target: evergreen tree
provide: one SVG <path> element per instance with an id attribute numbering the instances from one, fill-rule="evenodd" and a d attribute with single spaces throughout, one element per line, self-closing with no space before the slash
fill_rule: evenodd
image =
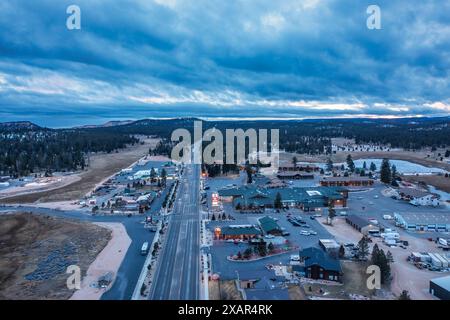
<path id="1" fill-rule="evenodd" d="M 327 161 L 326 168 L 326 170 L 330 172 L 333 171 L 333 162 L 330 156 Z"/>
<path id="2" fill-rule="evenodd" d="M 382 183 L 388 184 L 391 182 L 391 178 L 392 176 L 391 171 L 390 164 L 388 159 L 383 159 L 380 172 L 380 179 Z"/>
<path id="3" fill-rule="evenodd" d="M 243 259 L 248 259 L 250 258 L 252 254 L 252 250 L 251 248 L 247 248 L 244 252 L 243 257 L 245 258 Z"/>
<path id="4" fill-rule="evenodd" d="M 361 167 L 365 170 L 367 170 L 367 164 L 365 160 L 363 163 L 363 167 Z"/>
<path id="5" fill-rule="evenodd" d="M 407 290 L 403 290 L 401 294 L 398 299 L 399 300 L 411 300 L 411 298 L 408 291 Z"/>
<path id="6" fill-rule="evenodd" d="M 350 154 L 349 154 L 346 159 L 347 165 L 350 171 L 353 172 L 355 171 L 355 165 L 352 158 Z"/>
<path id="7" fill-rule="evenodd" d="M 395 165 L 392 165 L 391 170 L 392 179 L 391 184 L 394 186 L 398 186 L 398 184 L 396 180 L 397 180 L 397 169 Z"/>
<path id="8" fill-rule="evenodd" d="M 258 252 L 261 257 L 263 257 L 267 255 L 267 248 L 266 244 L 263 239 L 261 239 L 259 244 L 258 245 Z"/>
<path id="9" fill-rule="evenodd" d="M 167 176 L 167 172 L 164 167 L 161 171 L 161 175 L 162 185 L 165 186 L 166 186 Z"/>
<path id="10" fill-rule="evenodd" d="M 333 220 L 336 216 L 336 211 L 331 201 L 329 202 L 328 211 L 328 216 L 330 225 L 332 225 Z"/>
<path id="11" fill-rule="evenodd" d="M 372 250 L 371 261 L 372 264 L 378 266 L 379 264 L 379 256 L 380 250 L 377 244 L 375 244 Z"/>
<path id="12" fill-rule="evenodd" d="M 364 260 L 366 260 L 369 253 L 369 242 L 367 236 L 363 236 L 359 242 L 358 243 L 358 250 L 357 252 L 359 259 Z"/>
<path id="13" fill-rule="evenodd" d="M 155 181 L 156 176 L 156 172 L 154 168 L 152 166 L 150 173 L 151 183 L 154 183 Z"/>
<path id="14" fill-rule="evenodd" d="M 375 172 L 377 169 L 376 165 L 374 164 L 376 163 L 371 162 L 370 167 L 370 171 Z"/>
<path id="15" fill-rule="evenodd" d="M 268 246 L 269 253 L 272 253 L 274 250 L 275 249 L 273 244 L 271 241 Z"/>
<path id="16" fill-rule="evenodd" d="M 278 192 L 276 195 L 276 197 L 274 203 L 274 207 L 277 209 L 281 209 L 282 207 L 282 198 L 280 193 Z"/>
<path id="17" fill-rule="evenodd" d="M 342 244 L 339 249 L 339 258 L 342 259 L 345 257 L 345 248 Z"/>
<path id="18" fill-rule="evenodd" d="M 247 164 L 245 169 L 247 174 L 247 184 L 252 184 L 253 180 L 252 173 L 252 169 L 250 165 L 248 164 Z"/>
<path id="19" fill-rule="evenodd" d="M 292 161 L 294 168 L 297 168 L 297 164 L 298 160 L 297 157 L 294 156 L 292 159 Z"/>
<path id="20" fill-rule="evenodd" d="M 386 255 L 387 259 L 389 263 L 393 263 L 394 262 L 394 258 L 391 252 L 389 250 Z"/>

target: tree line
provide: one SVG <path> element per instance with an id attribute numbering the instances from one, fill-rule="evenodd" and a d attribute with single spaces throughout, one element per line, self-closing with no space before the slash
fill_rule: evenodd
<path id="1" fill-rule="evenodd" d="M 88 164 L 86 154 L 92 152 L 102 152 L 111 153 L 123 148 L 130 144 L 135 144 L 140 141 L 133 136 L 120 134 L 101 134 L 94 132 L 79 130 L 32 130 L 34 131 L 14 132 L 0 132 L 0 174 L 15 177 L 25 176 L 31 174 L 39 172 L 44 172 L 49 175 L 55 171 L 62 171 L 83 170 Z"/>

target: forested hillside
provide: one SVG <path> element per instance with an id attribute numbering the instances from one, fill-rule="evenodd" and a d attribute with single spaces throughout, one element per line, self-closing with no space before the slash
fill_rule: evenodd
<path id="1" fill-rule="evenodd" d="M 184 128 L 193 131 L 193 123 L 198 119 L 185 119 L 128 121 L 114 125 L 57 130 L 38 127 L 30 122 L 0 123 L 0 173 L 4 175 L 24 175 L 42 170 L 54 171 L 84 169 L 86 152 L 112 152 L 139 141 L 134 136 L 140 134 L 161 137 L 163 141 L 149 153 L 169 155 L 172 147 L 170 140 L 171 134 L 175 129 Z M 342 137 L 355 139 L 357 143 L 383 144 L 415 151 L 425 147 L 450 147 L 450 117 L 444 118 L 396 119 L 392 120 L 380 119 L 348 119 L 271 121 L 203 121 L 203 131 L 214 127 L 225 133 L 225 129 L 279 129 L 281 149 L 291 152 L 314 154 L 330 152 L 331 138 Z"/>
<path id="2" fill-rule="evenodd" d="M 62 171 L 84 169 L 86 164 L 86 152 L 113 152 L 124 147 L 128 144 L 135 144 L 139 140 L 126 134 L 108 133 L 97 133 L 92 131 L 78 130 L 53 130 L 32 126 L 15 125 L 10 124 L 4 125 L 0 124 L 0 174 L 4 175 L 19 176 L 27 175 L 31 173 L 46 171 Z"/>

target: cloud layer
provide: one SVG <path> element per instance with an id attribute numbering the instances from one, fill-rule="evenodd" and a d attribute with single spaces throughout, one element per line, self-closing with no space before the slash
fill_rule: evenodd
<path id="1" fill-rule="evenodd" d="M 221 117 L 307 117 L 377 115 L 389 116 L 450 115 L 450 23 L 448 16 L 450 1 L 431 0 L 411 4 L 410 0 L 377 1 L 382 11 L 382 30 L 369 30 L 366 26 L 366 9 L 373 1 L 304 0 L 231 0 L 138 0 L 130 1 L 44 0 L 38 1 L 17 0 L 0 2 L 0 118 L 17 119 L 27 116 L 44 117 L 76 115 L 80 117 L 123 118 L 188 116 Z M 82 14 L 82 31 L 69 31 L 66 27 L 66 8 L 74 2 L 80 6 Z"/>

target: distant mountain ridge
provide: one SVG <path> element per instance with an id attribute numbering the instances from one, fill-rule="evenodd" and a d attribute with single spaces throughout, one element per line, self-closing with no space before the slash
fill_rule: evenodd
<path id="1" fill-rule="evenodd" d="M 122 120 L 120 121 L 110 121 L 103 124 L 97 125 L 86 125 L 74 127 L 74 129 L 85 129 L 104 128 L 113 127 L 118 126 L 131 124 L 137 121 L 135 120 Z"/>
<path id="2" fill-rule="evenodd" d="M 0 130 L 3 131 L 27 131 L 42 130 L 47 129 L 33 123 L 29 121 L 18 121 L 16 122 L 0 122 Z"/>
<path id="3" fill-rule="evenodd" d="M 215 120 L 211 118 L 206 120 L 194 117 L 168 118 L 147 118 L 135 120 L 119 120 L 109 121 L 102 124 L 77 126 L 58 130 L 97 129 L 105 129 L 117 127 L 141 127 L 167 123 L 173 126 L 179 125 L 180 126 L 191 123 L 194 121 L 202 121 L 205 123 L 232 123 L 236 124 L 240 122 L 246 124 L 255 123 L 315 123 L 319 124 L 326 123 L 360 123 L 358 122 L 373 123 L 400 124 L 419 125 L 429 123 L 429 122 L 450 121 L 450 116 L 441 117 L 395 118 L 392 119 L 388 118 L 336 118 L 298 119 L 259 119 L 257 120 L 244 118 L 241 120 L 221 118 L 220 120 Z M 22 131 L 45 130 L 53 130 L 49 128 L 40 126 L 30 121 L 14 121 L 10 122 L 0 122 L 0 131 Z"/>

